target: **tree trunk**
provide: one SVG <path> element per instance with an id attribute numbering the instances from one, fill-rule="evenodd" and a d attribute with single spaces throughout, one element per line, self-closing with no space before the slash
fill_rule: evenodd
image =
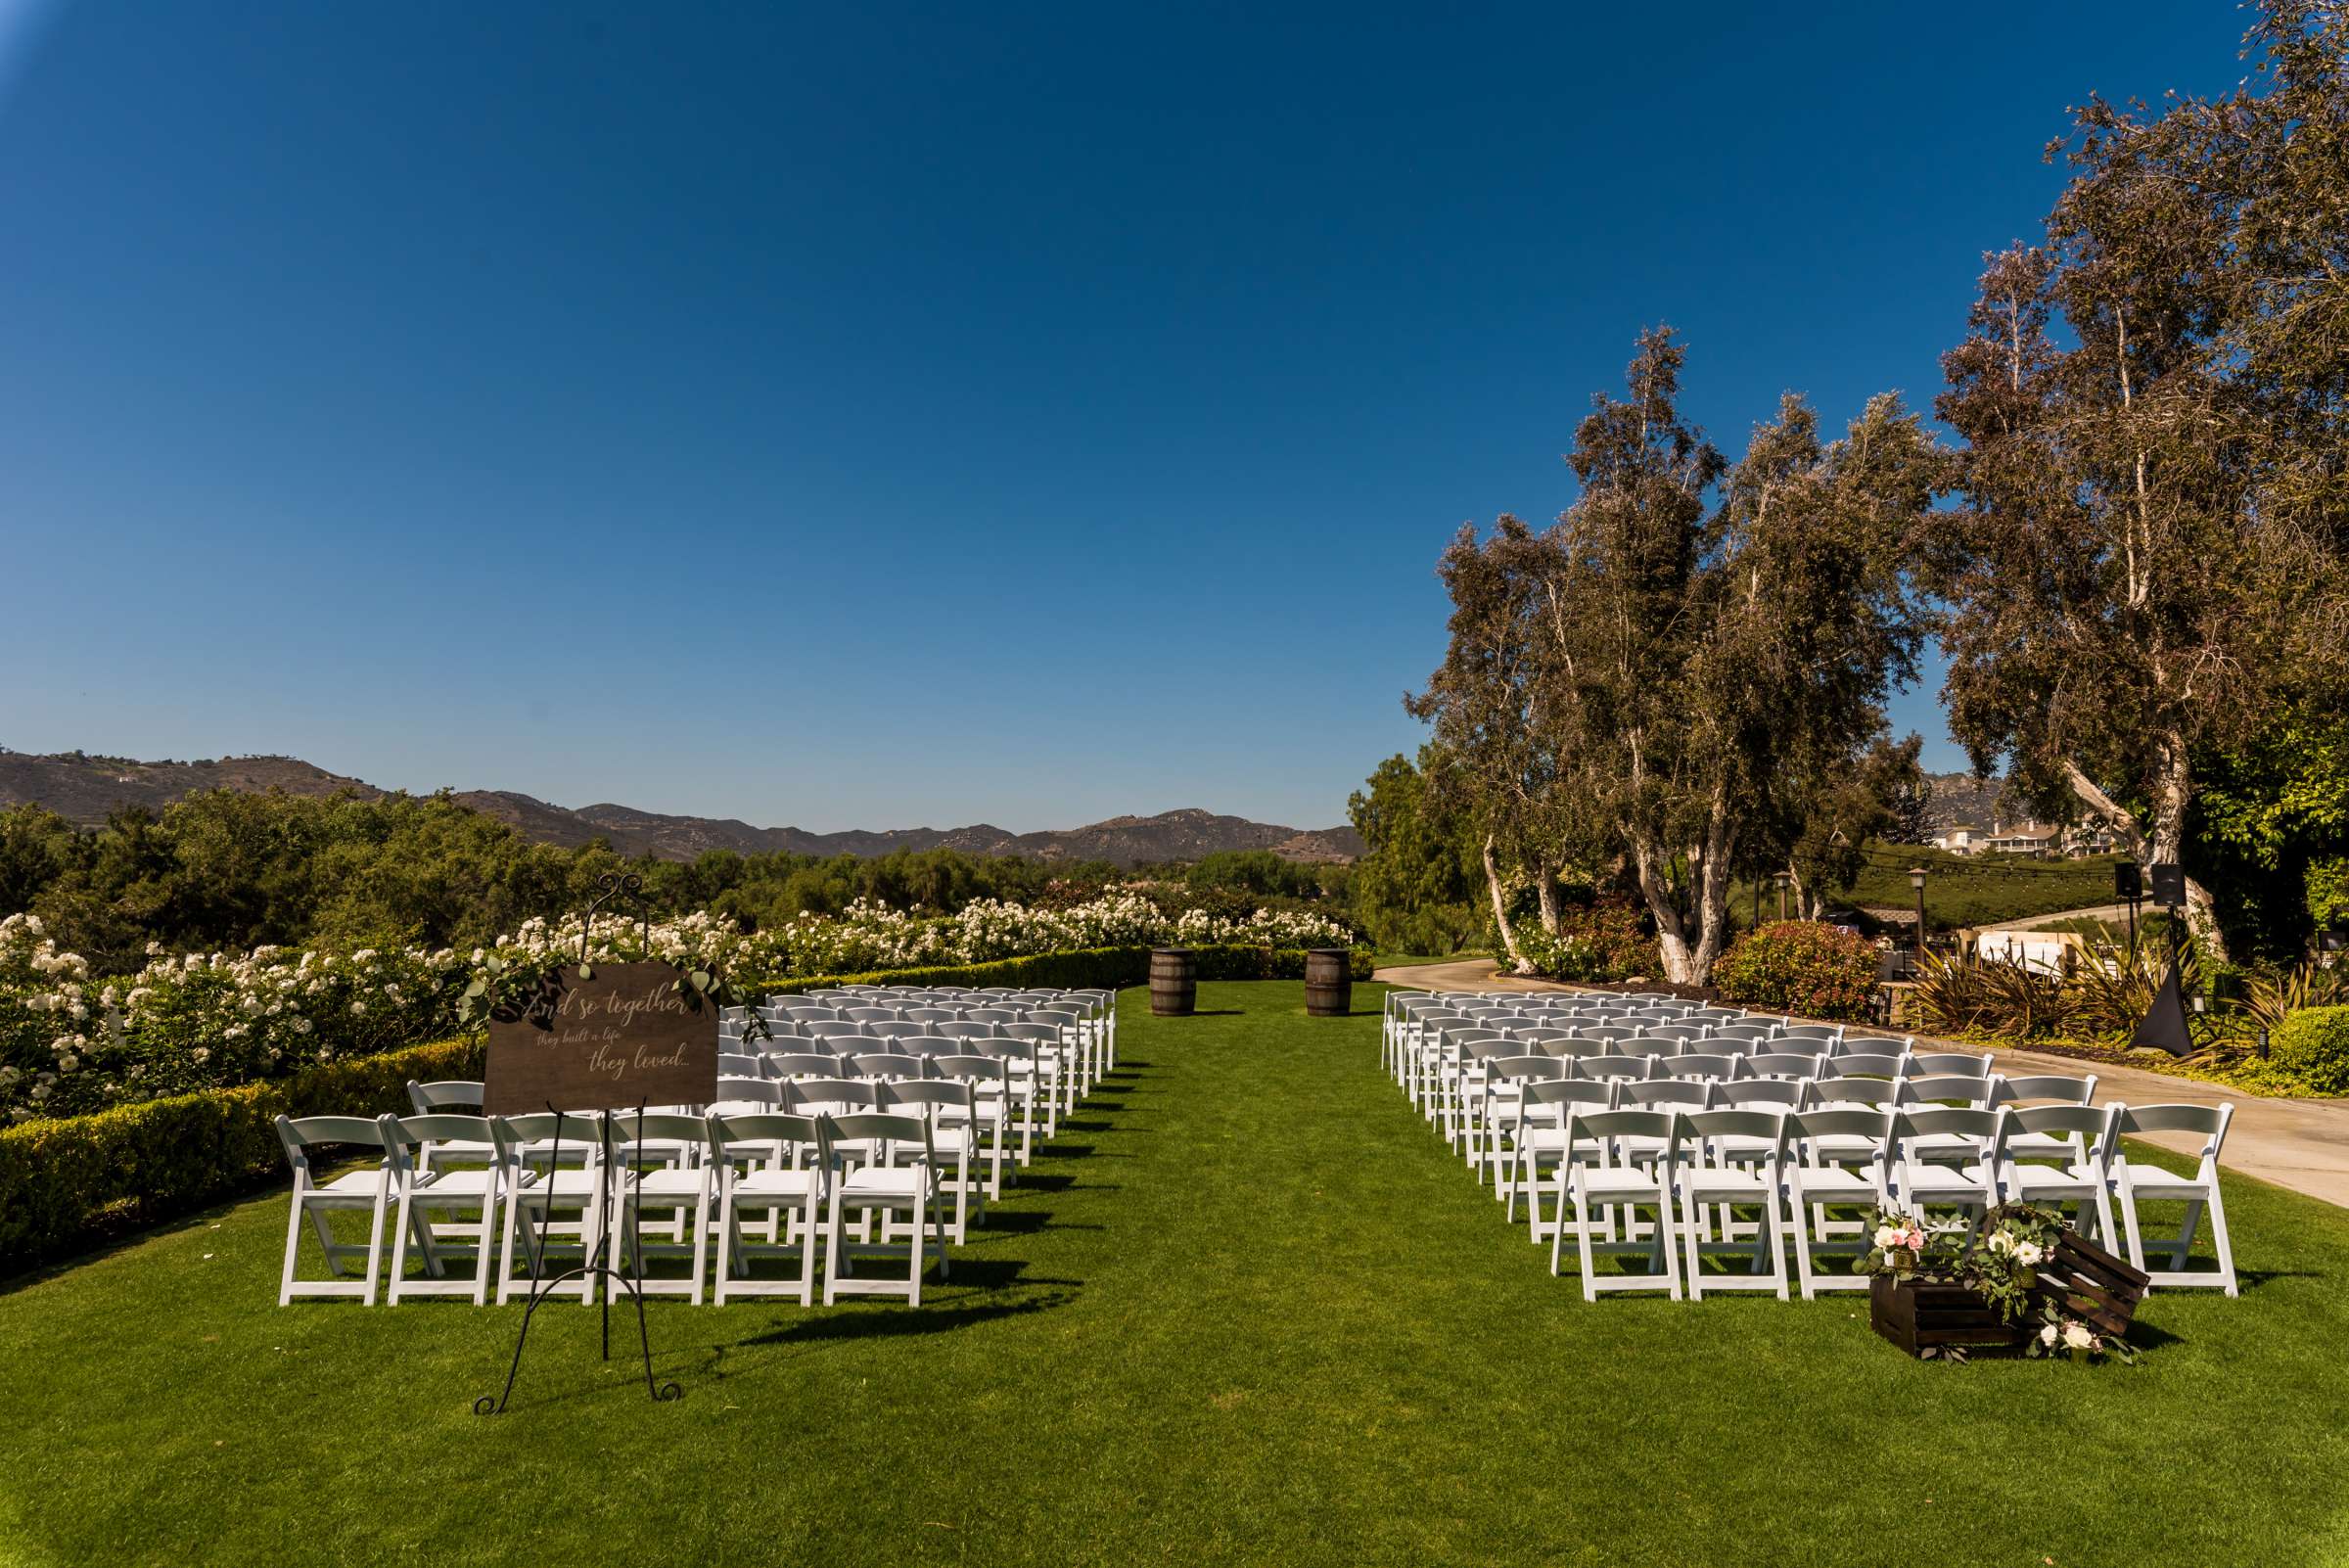
<path id="1" fill-rule="evenodd" d="M 1676 887 L 1668 873 L 1673 858 L 1651 844 L 1635 846 L 1635 863 L 1638 884 L 1657 927 L 1666 979 L 1676 984 L 1697 986 L 1708 985 L 1712 967 L 1726 946 L 1728 922 L 1728 882 L 1726 848 L 1717 830 L 1708 846 L 1688 848 L 1679 857 L 1688 868 L 1689 888 Z M 1692 896 L 1693 907 L 1684 907 L 1682 900 Z"/>
<path id="2" fill-rule="evenodd" d="M 2172 733 L 2158 747 L 2150 826 L 2109 797 L 2074 763 L 2065 762 L 2066 777 L 2076 797 L 2114 829 L 2126 849 L 2147 871 L 2155 863 L 2181 864 L 2186 815 L 2192 790 L 2190 764 L 2183 737 Z M 2219 963 L 2228 962 L 2226 945 L 2216 920 L 2214 900 L 2206 888 L 2190 875 L 2185 879 L 2188 928 Z"/>
<path id="3" fill-rule="evenodd" d="M 1559 933 L 1561 916 L 1560 900 L 1553 866 L 1543 865 L 1538 869 L 1538 888 L 1541 921 L 1545 932 L 1553 938 Z"/>
<path id="4" fill-rule="evenodd" d="M 1483 844 L 1482 854 L 1483 864 L 1487 877 L 1495 920 L 1507 957 L 1515 974 L 1526 975 L 1533 973 L 1533 969 L 1520 950 L 1506 905 L 1506 900 L 1495 852 L 1495 836 L 1488 833 Z"/>

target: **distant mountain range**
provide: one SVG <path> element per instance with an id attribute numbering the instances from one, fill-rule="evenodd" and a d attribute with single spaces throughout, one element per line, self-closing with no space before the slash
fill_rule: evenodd
<path id="1" fill-rule="evenodd" d="M 1938 834 L 1956 826 L 1968 826 L 1987 831 L 1999 823 L 2018 820 L 2027 813 L 2019 802 L 2007 800 L 2005 780 L 1998 778 L 1981 780 L 1966 772 L 1925 775 L 1932 794 L 1925 813 L 1930 832 Z"/>
<path id="2" fill-rule="evenodd" d="M 1298 861 L 1349 861 L 1362 853 L 1363 844 L 1352 826 L 1304 831 L 1193 808 L 1145 817 L 1122 816 L 1073 829 L 1017 834 L 990 825 L 815 833 L 792 827 L 760 828 L 742 821 L 655 813 L 608 803 L 571 809 L 508 790 L 451 792 L 454 800 L 508 823 L 530 839 L 573 848 L 602 837 L 622 853 L 687 861 L 708 851 L 869 855 L 944 847 L 975 854 L 1018 854 L 1036 858 L 1102 859 L 1124 866 L 1152 861 L 1192 860 L 1219 851 L 1266 850 Z M 138 804 L 156 810 L 195 791 L 222 788 L 318 797 L 345 790 L 370 800 L 387 792 L 286 756 L 192 761 L 143 761 L 71 753 L 42 756 L 0 751 L 0 806 L 35 802 L 84 826 L 100 822 L 115 808 Z"/>

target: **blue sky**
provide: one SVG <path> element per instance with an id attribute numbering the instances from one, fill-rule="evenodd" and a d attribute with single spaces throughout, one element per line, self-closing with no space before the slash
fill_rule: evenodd
<path id="1" fill-rule="evenodd" d="M 1591 392 L 1615 386 L 1639 327 L 1668 320 L 1689 341 L 1688 407 L 1732 451 L 1790 387 L 1839 424 L 1886 386 L 1928 403 L 1985 251 L 2032 234 L 2060 177 L 2038 157 L 2073 101 L 2230 84 L 2241 16 L 2219 4 L 1582 7 L 1261 14 L 1255 9 L 172 4 L 0 0 L 0 554 L 10 585 L 0 744 L 161 757 L 286 751 L 391 787 L 488 787 L 822 829 L 991 821 L 1019 831 L 1187 806 L 1324 826 L 1378 759 L 1420 740 L 1398 699 L 1441 659 L 1445 608 L 1433 560 L 1461 521 L 1554 516 L 1574 495 L 1562 454 Z M 1929 688 L 1898 708 L 1939 765 L 1960 765 Z"/>

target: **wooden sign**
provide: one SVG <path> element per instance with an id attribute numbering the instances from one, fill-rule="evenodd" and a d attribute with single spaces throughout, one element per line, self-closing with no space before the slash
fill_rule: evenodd
<path id="1" fill-rule="evenodd" d="M 599 964 L 584 981 L 574 967 L 562 971 L 562 994 L 549 1015 L 489 1024 L 484 1114 L 516 1115 L 548 1110 L 578 1111 L 705 1104 L 715 1097 L 719 1023 L 714 1003 L 678 992 L 678 971 L 664 962 Z"/>

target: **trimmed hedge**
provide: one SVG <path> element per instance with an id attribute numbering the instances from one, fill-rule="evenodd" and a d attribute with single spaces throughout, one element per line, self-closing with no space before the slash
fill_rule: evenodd
<path id="1" fill-rule="evenodd" d="M 1147 983 L 1151 947 L 1120 946 L 1012 958 L 977 964 L 889 970 L 851 975 L 782 979 L 750 983 L 745 992 L 784 995 L 855 985 L 1119 989 Z M 1307 950 L 1237 945 L 1197 946 L 1198 979 L 1212 981 L 1304 978 Z M 1370 980 L 1376 963 L 1370 950 L 1359 946 L 1351 949 L 1350 972 L 1356 980 Z"/>
<path id="2" fill-rule="evenodd" d="M 311 1068 L 286 1078 L 164 1098 L 78 1117 L 28 1121 L 0 1130 L 0 1276 L 8 1276 L 114 1235 L 171 1220 L 283 1176 L 285 1153 L 273 1128 L 276 1115 L 408 1113 L 404 1086 L 409 1081 L 480 1077 L 484 1046 L 478 1041 L 450 1039 Z"/>
<path id="3" fill-rule="evenodd" d="M 2292 1013 L 2274 1031 L 2271 1040 L 2271 1067 L 2278 1073 L 2298 1082 L 2309 1092 L 2324 1095 L 2349 1094 L 2349 1005 L 2310 1007 Z"/>
<path id="4" fill-rule="evenodd" d="M 286 1160 L 274 1129 L 275 1116 L 407 1113 L 406 1083 L 482 1076 L 484 1043 L 461 1039 L 427 1043 L 307 1069 L 280 1079 L 164 1098 L 77 1117 L 29 1121 L 0 1130 L 0 1277 L 7 1277 L 119 1234 L 165 1222 L 282 1178 Z M 1081 950 L 978 964 L 764 982 L 745 991 L 779 995 L 854 984 L 1007 986 L 1119 989 L 1147 982 L 1150 948 L 1137 946 Z M 1195 949 L 1202 980 L 1296 979 L 1304 976 L 1305 950 L 1213 945 Z M 1374 967 L 1370 949 L 1356 947 L 1349 963 L 1354 979 L 1368 980 Z"/>

